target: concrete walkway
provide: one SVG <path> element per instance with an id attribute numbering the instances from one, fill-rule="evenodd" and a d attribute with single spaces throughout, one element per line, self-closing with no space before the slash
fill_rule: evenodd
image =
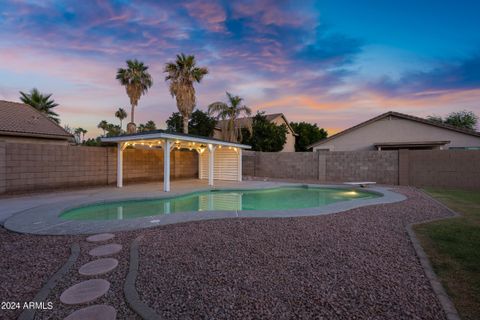
<path id="1" fill-rule="evenodd" d="M 159 183 L 127 186 L 123 188 L 99 188 L 80 191 L 58 193 L 54 196 L 48 194 L 48 202 L 40 194 L 30 198 L 27 205 L 19 204 L 26 198 L 20 197 L 0 200 L 0 207 L 10 216 L 4 223 L 4 227 L 15 232 L 49 235 L 88 234 L 132 230 L 176 223 L 211 219 L 230 218 L 291 217 L 308 216 L 335 213 L 362 206 L 402 201 L 406 199 L 404 196 L 381 187 L 372 187 L 367 190 L 383 195 L 382 197 L 367 199 L 359 199 L 339 202 L 315 208 L 271 211 L 219 211 L 185 212 L 166 215 L 148 216 L 136 219 L 116 220 L 68 220 L 62 219 L 58 216 L 66 210 L 76 207 L 120 200 L 139 200 L 174 196 L 186 193 L 211 189 L 203 180 L 184 180 L 172 183 L 172 191 L 168 193 L 163 192 Z M 233 182 L 223 181 L 216 181 L 216 189 L 257 189 L 283 186 L 306 185 L 297 183 L 254 181 Z M 335 187 L 351 189 L 351 186 L 340 186 Z M 308 184 L 312 186 L 323 186 Z"/>

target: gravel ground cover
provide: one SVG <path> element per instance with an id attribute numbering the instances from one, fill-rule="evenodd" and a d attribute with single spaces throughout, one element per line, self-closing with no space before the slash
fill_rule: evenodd
<path id="1" fill-rule="evenodd" d="M 449 216 L 448 212 L 413 189 L 397 188 L 410 198 L 402 203 L 364 207 L 337 214 L 313 217 L 280 219 L 231 219 L 188 223 L 115 234 L 115 238 L 105 242 L 123 244 L 122 252 L 112 256 L 120 261 L 118 267 L 109 273 L 96 277 L 79 276 L 78 270 L 82 265 L 96 259 L 88 255 L 88 251 L 102 243 L 87 243 L 86 236 L 68 237 L 43 237 L 15 234 L 0 228 L 1 247 L 0 272 L 2 301 L 31 299 L 54 272 L 63 265 L 70 253 L 70 245 L 73 241 L 80 243 L 81 251 L 78 261 L 60 281 L 47 300 L 53 302 L 54 310 L 38 311 L 35 319 L 62 319 L 73 311 L 89 305 L 104 303 L 116 307 L 118 319 L 140 319 L 127 305 L 124 299 L 123 286 L 128 269 L 129 250 L 132 240 L 140 235 L 144 236 L 140 248 L 140 266 L 137 288 L 143 301 L 165 319 L 238 319 L 261 318 L 280 319 L 303 318 L 348 319 L 444 319 L 443 312 L 432 290 L 405 232 L 405 224 Z M 65 306 L 59 300 L 60 294 L 69 287 L 85 279 L 104 278 L 112 284 L 106 295 L 88 304 L 79 306 Z M 1 312 L 1 319 L 15 318 L 20 312 Z"/>
<path id="2" fill-rule="evenodd" d="M 449 216 L 449 212 L 413 189 L 397 187 L 398 191 L 408 196 L 408 200 L 399 203 L 364 207 L 326 216 L 280 219 L 239 219 L 196 222 L 143 230 L 144 237 L 140 247 L 140 267 L 137 286 L 141 299 L 165 319 L 283 319 L 302 318 L 347 319 L 445 319 L 443 311 L 432 290 L 405 231 L 405 226 L 410 223 Z"/>
<path id="3" fill-rule="evenodd" d="M 40 236 L 26 235 L 10 232 L 0 226 L 0 302 L 19 302 L 22 306 L 24 302 L 31 301 L 44 284 L 67 260 L 70 254 L 70 248 L 71 244 L 75 239 L 74 237 Z M 0 312 L 0 319 L 16 319 L 22 310 L 14 310 L 2 309 Z"/>

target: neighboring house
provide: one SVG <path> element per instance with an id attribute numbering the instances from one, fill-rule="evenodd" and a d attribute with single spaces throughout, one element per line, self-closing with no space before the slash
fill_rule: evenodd
<path id="1" fill-rule="evenodd" d="M 396 112 L 390 111 L 331 136 L 331 137 L 321 140 L 309 146 L 314 151 L 347 151 L 370 150 L 426 149 L 480 149 L 480 132 L 461 128 L 429 120 Z"/>
<path id="2" fill-rule="evenodd" d="M 267 120 L 277 125 L 282 125 L 282 124 L 286 125 L 287 129 L 286 141 L 283 148 L 280 152 L 295 152 L 295 136 L 297 135 L 293 130 L 288 121 L 283 113 L 278 113 L 274 114 L 265 114 Z M 243 117 L 245 118 L 240 118 L 235 121 L 235 126 L 238 127 L 245 128 L 251 126 L 254 117 Z M 218 139 L 222 139 L 222 135 L 221 122 L 227 120 L 220 120 L 215 128 L 213 137 Z"/>
<path id="3" fill-rule="evenodd" d="M 34 108 L 25 104 L 0 100 L 0 140 L 8 142 L 46 143 L 51 144 L 68 144 L 75 141 L 73 135 L 69 133 L 45 115 Z"/>

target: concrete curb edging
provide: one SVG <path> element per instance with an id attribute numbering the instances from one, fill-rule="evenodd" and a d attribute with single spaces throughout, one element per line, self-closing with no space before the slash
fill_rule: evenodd
<path id="1" fill-rule="evenodd" d="M 45 300 L 56 285 L 59 280 L 67 273 L 77 260 L 80 253 L 80 247 L 78 243 L 71 244 L 71 253 L 67 261 L 47 282 L 40 290 L 35 296 L 32 301 L 37 302 L 45 302 Z M 33 320 L 35 316 L 35 309 L 27 309 L 22 312 L 17 320 Z"/>
<path id="2" fill-rule="evenodd" d="M 130 258 L 129 271 L 126 278 L 124 285 L 124 294 L 127 302 L 130 307 L 142 318 L 146 320 L 155 320 L 161 318 L 155 311 L 140 300 L 138 293 L 136 289 L 135 284 L 138 272 L 139 260 L 139 255 L 138 251 L 139 243 L 143 236 L 139 236 L 133 240 L 130 250 Z"/>
<path id="3" fill-rule="evenodd" d="M 433 219 L 421 222 L 408 224 L 406 230 L 418 258 L 424 270 L 424 272 L 430 283 L 432 288 L 442 307 L 448 320 L 461 320 L 461 319 L 454 305 L 434 271 L 429 260 L 414 231 L 413 230 L 413 226 L 437 221 L 454 218 L 460 216 L 459 214 L 446 206 L 446 205 L 435 199 L 422 190 L 416 189 L 424 195 L 450 212 L 454 216 L 445 218 Z"/>

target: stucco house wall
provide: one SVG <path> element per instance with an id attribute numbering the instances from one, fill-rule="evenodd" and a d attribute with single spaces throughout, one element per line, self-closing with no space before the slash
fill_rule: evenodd
<path id="1" fill-rule="evenodd" d="M 445 145 L 445 149 L 456 147 L 480 147 L 480 137 L 475 136 L 411 120 L 391 116 L 370 123 L 334 138 L 324 143 L 321 143 L 313 147 L 314 151 L 328 150 L 333 151 L 357 151 L 376 150 L 374 143 L 385 142 L 408 142 L 439 141 L 451 141 Z"/>
<path id="2" fill-rule="evenodd" d="M 288 124 L 282 116 L 279 116 L 271 121 L 277 125 L 281 125 L 283 124 L 287 126 L 286 142 L 285 143 L 282 150 L 279 152 L 295 152 L 295 137 L 293 132 L 290 128 Z"/>

